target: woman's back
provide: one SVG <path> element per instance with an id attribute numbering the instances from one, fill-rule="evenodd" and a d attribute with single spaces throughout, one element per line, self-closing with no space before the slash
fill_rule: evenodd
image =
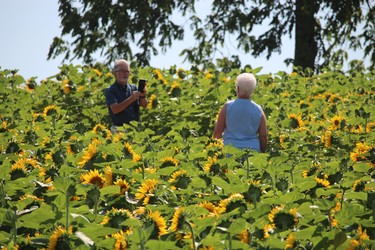
<path id="1" fill-rule="evenodd" d="M 242 148 L 247 148 L 255 150 L 260 151 L 259 138 L 257 132 L 258 132 L 262 115 L 262 110 L 260 106 L 251 100 L 247 99 L 237 99 L 232 101 L 227 102 L 226 109 L 226 113 L 225 128 L 223 136 L 225 145 L 231 144 L 235 147 Z"/>

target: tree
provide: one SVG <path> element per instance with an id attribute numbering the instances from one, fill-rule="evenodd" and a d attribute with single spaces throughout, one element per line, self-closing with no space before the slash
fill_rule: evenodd
<path id="1" fill-rule="evenodd" d="M 282 1 L 264 0 L 213 0 L 211 13 L 203 18 L 196 15 L 194 0 L 140 0 L 136 1 L 126 0 L 59 0 L 59 12 L 62 28 L 61 37 L 55 37 L 49 51 L 48 60 L 64 53 L 64 59 L 81 58 L 86 63 L 92 63 L 94 54 L 98 52 L 110 63 L 119 56 L 133 58 L 141 65 L 148 65 L 151 56 L 167 50 L 173 42 L 184 38 L 184 27 L 175 23 L 172 18 L 174 11 L 187 18 L 198 46 L 184 49 L 180 55 L 190 62 L 198 65 L 209 66 L 213 60 L 213 55 L 223 47 L 229 34 L 234 35 L 239 49 L 256 57 L 266 54 L 268 60 L 273 53 L 281 53 L 283 36 L 295 37 L 295 48 L 294 59 L 288 58 L 285 62 L 299 67 L 318 70 L 331 64 L 342 64 L 348 58 L 346 49 L 363 50 L 365 57 L 369 56 L 373 67 L 375 63 L 375 5 L 368 0 L 286 0 Z M 237 67 L 240 63 L 237 55 L 231 59 L 225 58 L 217 61 L 223 64 L 228 62 Z M 256 36 L 252 33 L 256 27 L 264 26 L 268 22 L 268 26 L 261 35 Z M 141 52 L 134 53 L 131 49 L 135 45 Z M 73 42 L 69 43 L 64 37 L 71 35 Z"/>

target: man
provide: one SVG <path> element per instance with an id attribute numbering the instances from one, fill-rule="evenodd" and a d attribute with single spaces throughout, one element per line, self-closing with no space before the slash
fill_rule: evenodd
<path id="1" fill-rule="evenodd" d="M 119 59 L 121 60 L 116 61 L 112 72 L 116 80 L 106 91 L 106 101 L 109 111 L 110 116 L 112 121 L 112 126 L 111 128 L 112 132 L 116 131 L 116 127 L 121 126 L 125 123 L 128 124 L 132 121 L 140 121 L 140 113 L 139 106 L 147 108 L 146 89 L 142 94 L 138 89 L 136 85 L 128 83 L 129 77 L 131 73 L 130 70 L 130 66 L 129 62 L 123 59 Z"/>

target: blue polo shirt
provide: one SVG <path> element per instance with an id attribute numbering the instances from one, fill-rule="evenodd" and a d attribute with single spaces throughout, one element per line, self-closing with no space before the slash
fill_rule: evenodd
<path id="1" fill-rule="evenodd" d="M 120 103 L 131 96 L 133 91 L 137 91 L 137 86 L 129 83 L 123 86 L 115 82 L 106 90 L 106 102 L 113 125 L 117 126 L 121 126 L 125 123 L 129 124 L 131 120 L 132 121 L 140 121 L 139 109 L 139 105 L 137 101 L 134 102 L 121 112 L 116 114 L 114 114 L 110 108 L 111 105 L 115 103 Z"/>

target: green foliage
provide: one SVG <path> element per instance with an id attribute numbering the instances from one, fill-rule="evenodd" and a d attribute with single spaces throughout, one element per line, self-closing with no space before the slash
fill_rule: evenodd
<path id="1" fill-rule="evenodd" d="M 274 75 L 259 75 L 257 70 L 246 69 L 221 72 L 214 68 L 209 71 L 176 69 L 133 68 L 132 82 L 140 78 L 148 79 L 148 107 L 141 112 L 141 122 L 123 126 L 119 133 L 112 135 L 103 92 L 114 80 L 108 69 L 99 65 L 95 68 L 86 66 L 63 65 L 59 73 L 37 84 L 34 79 L 26 79 L 8 70 L 0 71 L 0 86 L 2 90 L 0 98 L 0 246 L 10 248 L 18 247 L 33 249 L 49 247 L 53 249 L 121 249 L 126 247 L 130 249 L 199 249 L 211 247 L 219 249 L 317 249 L 328 248 L 345 249 L 356 246 L 371 248 L 375 245 L 375 171 L 375 122 L 373 116 L 375 71 L 352 71 L 345 75 L 339 71 L 326 71 L 318 75 L 279 72 Z M 259 82 L 252 99 L 262 106 L 266 114 L 269 140 L 267 153 L 262 154 L 223 146 L 221 140 L 211 139 L 218 111 L 227 100 L 235 98 L 234 79 L 241 71 L 254 72 Z"/>
<path id="2" fill-rule="evenodd" d="M 375 46 L 374 21 L 375 5 L 366 0 L 348 0 L 344 2 L 327 0 L 315 1 L 271 1 L 267 0 L 227 1 L 210 1 L 210 11 L 199 16 L 196 11 L 199 1 L 158 1 L 154 0 L 142 1 L 101 1 L 81 0 L 77 1 L 59 0 L 59 8 L 62 30 L 60 37 L 55 37 L 50 47 L 48 58 L 64 55 L 64 59 L 81 58 L 86 63 L 94 63 L 93 55 L 99 52 L 108 64 L 119 58 L 128 58 L 141 65 L 148 65 L 151 57 L 167 50 L 173 43 L 184 39 L 184 29 L 190 27 L 197 45 L 184 48 L 180 55 L 191 63 L 207 68 L 214 66 L 213 61 L 225 71 L 241 67 L 238 55 L 221 58 L 215 56 L 226 54 L 223 49 L 231 38 L 235 41 L 235 46 L 239 51 L 257 57 L 265 55 L 268 60 L 274 52 L 280 54 L 285 36 L 295 38 L 295 58 L 285 58 L 286 63 L 302 69 L 315 69 L 320 72 L 324 67 L 341 68 L 348 57 L 347 48 L 363 51 L 363 57 L 369 56 L 373 69 L 375 62 Z M 359 70 L 363 67 L 363 60 L 352 61 L 350 66 Z"/>

